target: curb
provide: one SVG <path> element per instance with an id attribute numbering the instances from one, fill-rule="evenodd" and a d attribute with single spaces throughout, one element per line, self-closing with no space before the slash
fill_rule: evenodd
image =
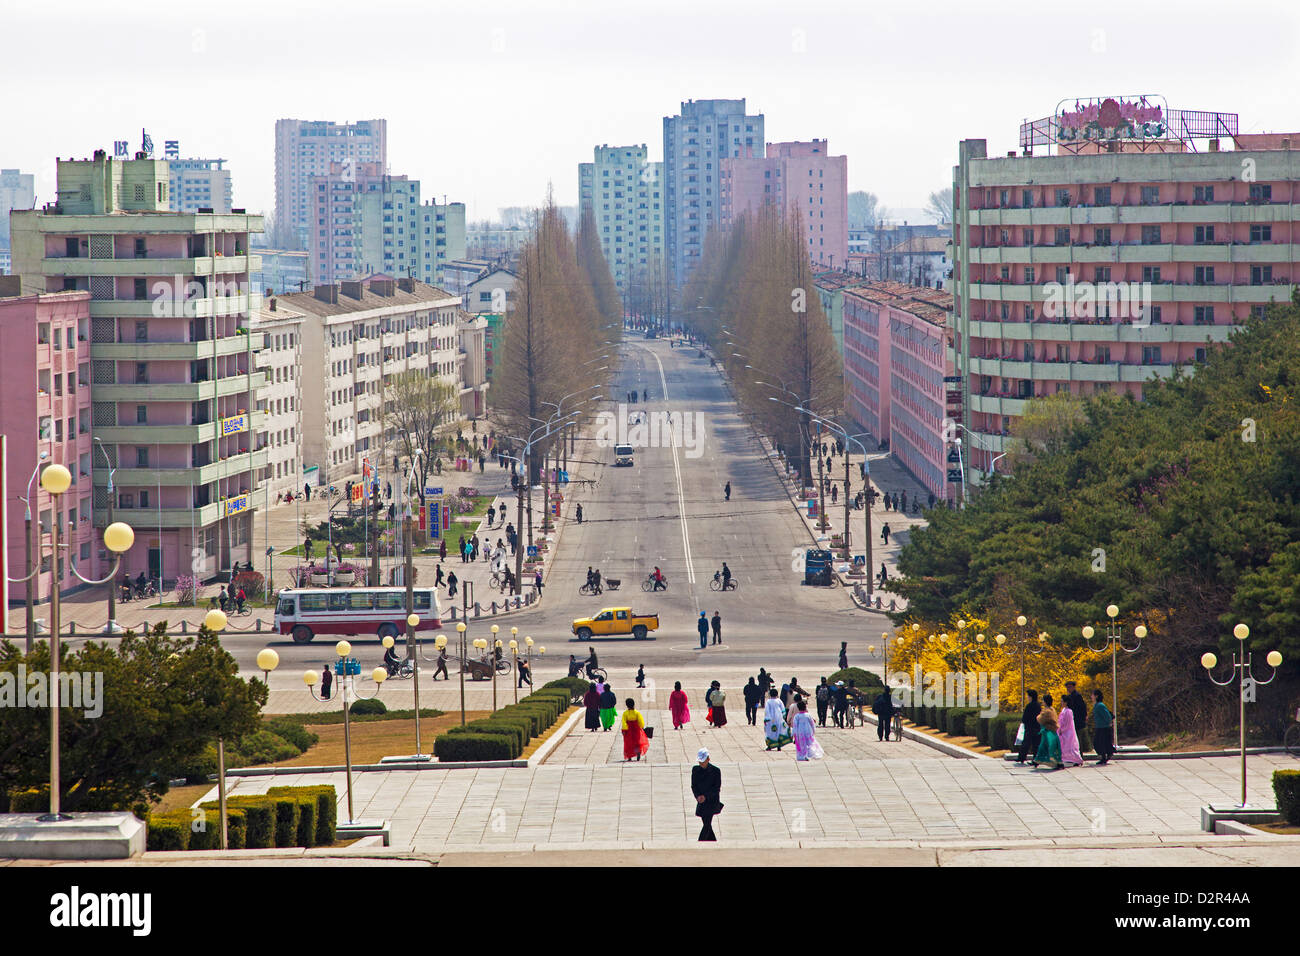
<path id="1" fill-rule="evenodd" d="M 912 740 L 937 750 L 948 756 L 960 759 L 993 759 L 989 755 L 977 753 L 955 744 L 944 741 L 904 726 L 903 731 L 904 738 Z M 878 719 L 873 715 L 866 715 L 868 721 L 871 725 L 878 726 Z"/>
<path id="2" fill-rule="evenodd" d="M 575 711 L 555 733 L 524 762 L 525 766 L 532 768 L 543 764 L 549 757 L 567 737 L 577 722 L 585 713 L 585 708 L 578 706 Z"/>

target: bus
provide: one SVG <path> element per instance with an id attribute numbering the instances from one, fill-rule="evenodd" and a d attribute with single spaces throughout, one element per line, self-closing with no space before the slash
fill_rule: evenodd
<path id="1" fill-rule="evenodd" d="M 278 633 L 291 635 L 295 644 L 310 643 L 316 635 L 347 636 L 374 634 L 379 638 L 391 636 L 396 640 L 406 629 L 406 590 L 402 587 L 338 587 L 330 588 L 283 589 L 279 592 L 273 625 Z M 413 592 L 413 609 L 420 619 L 415 631 L 437 630 L 441 628 L 440 612 L 436 591 L 432 588 L 414 587 Z"/>

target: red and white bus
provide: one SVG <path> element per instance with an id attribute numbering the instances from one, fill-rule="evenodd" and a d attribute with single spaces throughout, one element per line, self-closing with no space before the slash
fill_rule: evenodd
<path id="1" fill-rule="evenodd" d="M 277 633 L 291 635 L 295 643 L 308 644 L 316 635 L 353 636 L 373 633 L 378 637 L 391 636 L 396 639 L 406 632 L 406 590 L 402 587 L 338 587 L 330 588 L 283 589 L 279 592 L 274 621 Z M 416 631 L 441 629 L 440 613 L 436 591 L 431 588 L 414 587 L 413 592 L 414 613 L 420 618 Z"/>

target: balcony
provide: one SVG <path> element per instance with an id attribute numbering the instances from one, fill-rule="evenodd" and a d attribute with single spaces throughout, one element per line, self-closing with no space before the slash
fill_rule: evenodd
<path id="1" fill-rule="evenodd" d="M 186 342 L 148 341 L 144 342 L 126 341 L 114 343 L 91 343 L 92 359 L 137 361 L 192 360 L 215 358 L 264 349 L 264 333 L 252 333 L 247 335 L 231 335 L 214 339 Z"/>
<path id="2" fill-rule="evenodd" d="M 265 373 L 255 373 L 249 376 L 235 375 L 212 381 L 180 383 L 98 384 L 93 387 L 93 396 L 95 402 L 130 402 L 177 401 L 192 402 L 213 398 L 252 393 L 266 384 Z"/>
<path id="3" fill-rule="evenodd" d="M 190 445 L 217 440 L 221 423 L 215 421 L 202 424 L 148 424 L 126 423 L 115 426 L 98 426 L 94 428 L 94 435 L 106 443 L 149 444 L 186 444 Z M 250 414 L 250 432 L 256 433 L 265 427 L 266 413 L 253 410 Z"/>
<path id="4" fill-rule="evenodd" d="M 201 297 L 169 303 L 168 313 L 187 318 L 238 315 L 244 315 L 262 306 L 262 295 L 258 293 L 243 293 L 229 296 Z M 90 307 L 92 316 L 103 317 L 149 318 L 155 315 L 155 301 L 151 298 L 144 299 L 113 299 L 91 300 Z"/>
<path id="5" fill-rule="evenodd" d="M 251 473 L 266 466 L 269 459 L 269 449 L 263 448 L 197 467 L 118 468 L 114 470 L 114 483 L 116 488 L 129 488 L 135 486 L 147 488 L 160 485 L 170 487 L 208 484 L 215 481 Z M 95 485 L 102 487 L 107 486 L 107 469 L 101 467 L 95 471 Z"/>
<path id="6" fill-rule="evenodd" d="M 221 519 L 224 509 L 223 503 L 219 501 L 197 508 L 135 508 L 131 509 L 115 508 L 114 519 L 143 528 L 151 529 L 203 528 L 216 523 Z M 107 526 L 107 508 L 96 509 L 94 516 L 96 527 L 101 528 Z M 138 516 L 138 520 L 133 520 L 133 516 Z"/>
<path id="7" fill-rule="evenodd" d="M 78 257 L 47 257 L 42 260 L 42 271 L 47 275 L 78 277 L 98 276 L 137 277 L 236 275 L 259 271 L 262 267 L 260 256 L 226 256 L 182 258 L 147 257 L 123 257 L 110 259 Z"/>

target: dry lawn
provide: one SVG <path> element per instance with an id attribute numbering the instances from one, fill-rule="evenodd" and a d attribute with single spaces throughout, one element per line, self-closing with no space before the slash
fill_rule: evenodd
<path id="1" fill-rule="evenodd" d="M 415 723 L 413 719 L 357 722 L 351 724 L 351 747 L 353 764 L 377 763 L 383 756 L 410 755 L 415 750 Z M 273 766 L 335 766 L 344 764 L 344 724 L 307 724 L 307 729 L 319 736 L 318 742 L 301 755 L 278 763 Z M 421 717 L 421 744 L 425 752 L 432 752 L 433 741 L 436 736 L 451 727 L 460 725 L 461 716 L 459 710 L 435 718 Z M 490 711 L 466 711 L 466 720 L 470 721 L 487 717 Z"/>

